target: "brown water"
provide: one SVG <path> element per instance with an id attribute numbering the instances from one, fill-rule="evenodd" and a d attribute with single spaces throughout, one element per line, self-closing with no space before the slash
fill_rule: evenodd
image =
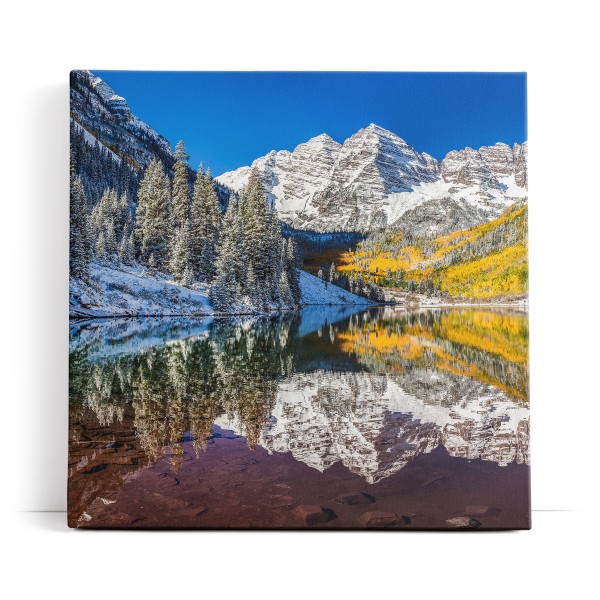
<path id="1" fill-rule="evenodd" d="M 69 491 L 70 526 L 114 528 L 449 528 L 493 529 L 529 527 L 529 451 L 527 320 L 526 314 L 464 309 L 413 313 L 378 308 L 350 315 L 332 307 L 316 307 L 287 318 L 264 320 L 119 320 L 74 326 L 71 333 Z"/>

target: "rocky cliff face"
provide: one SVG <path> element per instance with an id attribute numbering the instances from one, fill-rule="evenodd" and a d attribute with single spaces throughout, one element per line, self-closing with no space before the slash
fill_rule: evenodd
<path id="1" fill-rule="evenodd" d="M 111 149 L 118 156 L 127 159 L 134 168 L 145 167 L 155 157 L 159 157 L 169 168 L 173 162 L 173 156 L 169 142 L 162 136 L 132 113 L 125 99 L 117 94 L 100 78 L 88 71 L 73 71 L 71 75 L 70 98 L 72 119 L 101 144 Z"/>
<path id="2" fill-rule="evenodd" d="M 515 177 L 516 185 L 527 188 L 528 184 L 527 171 L 527 159 L 528 145 L 526 141 L 521 145 L 515 144 L 513 152 L 514 152 Z"/>
<path id="3" fill-rule="evenodd" d="M 439 163 L 429 155 L 418 153 L 398 136 L 371 123 L 367 128 L 360 130 L 343 143 L 330 175 L 331 184 L 337 187 L 351 187 L 361 197 L 369 196 L 380 197 L 397 192 L 408 192 L 421 183 L 435 181 L 439 174 Z"/>
<path id="4" fill-rule="evenodd" d="M 494 189 L 499 187 L 499 183 L 492 171 L 479 151 L 467 148 L 460 151 L 453 151 L 449 152 L 442 162 L 442 178 L 447 183 L 452 183 L 467 186 L 477 186 L 482 190 Z"/>
<path id="5" fill-rule="evenodd" d="M 512 148 L 505 143 L 497 143 L 493 146 L 485 146 L 477 150 L 467 148 L 460 151 L 451 151 L 442 162 L 441 171 L 444 181 L 469 186 L 476 185 L 486 190 L 502 187 L 501 181 L 505 178 L 514 178 L 517 186 L 526 188 L 527 148 L 526 142 L 522 145 L 516 144 Z"/>
<path id="6" fill-rule="evenodd" d="M 238 191 L 246 184 L 252 167 L 256 167 L 262 175 L 265 186 L 283 221 L 296 228 L 320 231 L 366 231 L 394 225 L 423 233 L 451 230 L 457 223 L 466 227 L 482 223 L 497 216 L 511 203 L 526 196 L 526 144 L 511 147 L 502 143 L 476 150 L 470 148 L 450 152 L 441 163 L 426 153 L 419 153 L 397 135 L 371 123 L 340 144 L 323 134 L 300 145 L 291 153 L 287 151 L 273 152 L 256 160 L 253 164 L 218 176 L 217 181 Z"/>

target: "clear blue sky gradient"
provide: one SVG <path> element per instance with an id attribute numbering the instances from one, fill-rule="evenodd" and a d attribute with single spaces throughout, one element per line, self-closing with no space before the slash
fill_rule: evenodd
<path id="1" fill-rule="evenodd" d="M 497 142 L 521 143 L 527 139 L 526 110 L 526 75 L 522 73 L 465 73 L 229 72 L 148 72 L 93 70 L 118 94 L 125 97 L 132 111 L 175 145 L 179 139 L 183 139 L 190 155 L 190 165 L 195 168 L 202 161 L 214 176 L 250 163 L 271 150 L 292 150 L 300 143 L 324 132 L 341 143 L 359 129 L 374 123 L 397 134 L 420 152 L 426 151 L 440 161 L 449 150 L 492 145 Z"/>

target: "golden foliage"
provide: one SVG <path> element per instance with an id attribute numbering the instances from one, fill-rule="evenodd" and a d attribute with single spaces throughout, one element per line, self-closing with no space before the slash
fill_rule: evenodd
<path id="1" fill-rule="evenodd" d="M 368 322 L 336 334 L 336 341 L 343 351 L 354 354 L 370 363 L 381 363 L 389 371 L 391 365 L 395 365 L 394 372 L 400 372 L 409 365 L 431 367 L 453 374 L 477 379 L 500 389 L 513 399 L 526 401 L 528 397 L 528 322 L 526 314 L 492 312 L 483 310 L 454 310 L 441 313 L 437 319 L 430 321 L 415 320 L 405 321 L 400 325 L 397 320 L 380 320 L 376 322 Z"/>
<path id="2" fill-rule="evenodd" d="M 402 237 L 399 233 L 391 235 L 383 241 L 368 245 L 361 243 L 355 252 L 346 252 L 339 255 L 336 264 L 338 270 L 349 275 L 353 272 L 369 276 L 378 284 L 384 286 L 394 284 L 385 278 L 390 273 L 393 281 L 397 272 L 401 272 L 403 282 L 418 284 L 429 281 L 437 290 L 454 298 L 481 300 L 525 294 L 528 287 L 528 268 L 526 235 L 527 223 L 527 206 L 519 201 L 498 218 L 479 226 L 441 236 L 432 240 L 418 240 L 412 245 L 399 247 Z M 473 257 L 474 248 L 483 247 L 487 250 Z M 506 237 L 508 231 L 512 234 L 511 238 Z M 496 236 L 489 243 L 490 236 Z"/>

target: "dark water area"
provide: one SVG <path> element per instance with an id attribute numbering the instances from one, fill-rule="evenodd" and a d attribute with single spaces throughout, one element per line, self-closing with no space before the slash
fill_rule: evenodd
<path id="1" fill-rule="evenodd" d="M 297 314 L 268 319 L 124 319 L 72 324 L 70 335 L 69 525 L 82 528 L 457 529 L 521 529 L 530 527 L 528 371 L 528 321 L 525 313 L 475 309 L 456 309 L 410 312 L 389 308 L 358 310 L 345 307 L 312 307 Z"/>

